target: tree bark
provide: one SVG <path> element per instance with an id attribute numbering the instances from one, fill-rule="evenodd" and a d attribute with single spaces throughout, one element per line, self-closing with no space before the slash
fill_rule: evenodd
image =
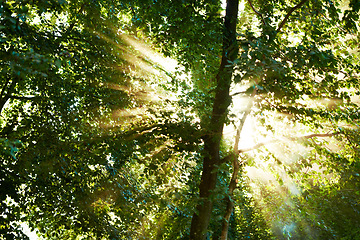
<path id="1" fill-rule="evenodd" d="M 207 135 L 204 139 L 204 149 L 203 170 L 199 187 L 199 192 L 200 200 L 192 219 L 190 233 L 190 239 L 198 240 L 202 240 L 206 238 L 207 231 L 211 216 L 213 204 L 212 196 L 211 195 L 216 186 L 217 178 L 217 166 L 220 165 L 221 161 L 219 153 L 224 124 L 228 107 L 231 101 L 231 98 L 229 92 L 233 70 L 232 62 L 236 59 L 238 51 L 236 40 L 236 29 L 238 10 L 238 0 L 227 0 L 226 12 L 224 24 L 223 41 L 223 50 L 221 63 L 216 78 L 217 84 L 210 124 L 207 130 Z"/>

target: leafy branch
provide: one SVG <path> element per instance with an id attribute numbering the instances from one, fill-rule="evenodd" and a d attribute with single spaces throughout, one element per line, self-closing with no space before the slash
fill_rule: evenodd
<path id="1" fill-rule="evenodd" d="M 59 39 L 63 39 L 67 38 L 77 23 L 77 22 L 78 21 L 74 20 L 65 31 L 61 38 Z M 86 5 L 86 3 L 84 3 L 79 7 L 81 8 L 77 11 L 76 16 L 81 14 L 81 13 L 84 9 L 84 8 Z"/>
<path id="2" fill-rule="evenodd" d="M 300 3 L 290 9 L 290 10 L 286 15 L 282 21 L 279 25 L 278 29 L 277 27 L 277 32 L 279 32 L 285 24 L 290 16 L 295 10 L 299 8 L 308 1 L 306 0 L 302 0 Z"/>

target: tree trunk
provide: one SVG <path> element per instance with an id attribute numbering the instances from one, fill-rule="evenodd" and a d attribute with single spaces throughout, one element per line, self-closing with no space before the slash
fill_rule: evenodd
<path id="1" fill-rule="evenodd" d="M 200 200 L 192 219 L 190 233 L 190 239 L 205 239 L 211 215 L 213 204 L 211 193 L 212 193 L 216 186 L 217 178 L 217 166 L 220 165 L 220 157 L 219 152 L 224 123 L 226 119 L 226 115 L 228 107 L 231 101 L 229 94 L 230 85 L 233 71 L 232 62 L 236 59 L 238 51 L 236 40 L 236 29 L 238 9 L 238 4 L 239 0 L 227 0 L 226 14 L 225 17 L 223 37 L 223 50 L 221 64 L 217 76 L 216 75 L 217 84 L 210 124 L 207 130 L 207 136 L 204 140 L 204 148 L 205 152 L 203 162 L 203 170 L 199 190 Z"/>

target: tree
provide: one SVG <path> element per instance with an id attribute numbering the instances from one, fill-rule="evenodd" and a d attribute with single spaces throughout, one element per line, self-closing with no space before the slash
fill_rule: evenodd
<path id="1" fill-rule="evenodd" d="M 314 238 L 334 236 L 349 237 L 357 233 L 357 229 L 347 225 L 348 236 L 340 230 L 339 224 L 328 211 L 343 197 L 351 204 L 353 211 L 337 208 L 349 216 L 359 211 L 356 203 L 358 188 L 356 174 L 359 169 L 358 146 L 359 116 L 357 98 L 359 94 L 359 63 L 356 45 L 359 5 L 356 0 L 341 4 L 328 1 L 246 1 L 228 0 L 224 18 L 221 13 L 221 1 L 185 1 L 141 0 L 129 2 L 93 1 L 54 1 L 31 1 L 1 2 L 1 42 L 1 90 L 0 95 L 2 160 L 1 169 L 1 209 L 8 214 L 2 217 L 0 229 L 13 229 L 0 234 L 5 237 L 20 236 L 19 221 L 25 221 L 47 238 L 75 238 L 79 237 L 120 239 L 128 237 L 204 239 L 208 237 L 226 239 L 243 226 L 242 236 L 287 238 L 307 234 L 303 219 L 316 231 Z M 191 75 L 187 80 L 164 70 L 134 48 L 135 39 L 122 32 L 150 40 L 166 55 L 176 58 Z M 161 83 L 167 91 L 180 92 L 177 102 L 167 99 L 158 103 L 146 99 L 155 92 L 147 93 L 142 86 L 158 81 L 158 77 L 146 71 L 150 67 L 169 76 L 169 84 Z M 273 187 L 257 184 L 263 198 L 250 191 L 245 175 L 249 167 L 256 166 L 265 161 L 274 175 Z M 257 128 L 251 131 L 259 140 L 253 147 L 241 148 L 239 144 L 248 119 L 255 119 Z M 291 195 L 301 213 L 286 218 L 286 213 L 295 209 L 283 203 L 290 198 L 288 194 L 276 194 L 276 189 L 292 192 L 287 182 L 297 182 L 299 195 Z M 237 124 L 236 138 L 230 146 L 223 137 L 224 125 Z M 251 99 L 239 110 L 234 109 L 236 97 Z M 262 219 L 274 215 L 280 220 L 267 226 Z M 275 144 L 283 147 L 282 155 L 271 150 Z M 311 206 L 317 206 L 317 214 L 308 214 Z M 307 146 L 306 154 L 294 147 Z M 262 143 L 261 135 L 273 138 Z M 316 222 L 324 219 L 322 227 L 317 227 Z M 294 127 L 282 131 L 284 124 Z M 295 160 L 287 164 L 284 156 Z M 321 164 L 323 171 L 312 170 Z M 311 205 L 303 203 L 312 196 Z M 252 223 L 244 228 L 244 219 Z M 285 227 L 280 228 L 280 222 L 286 222 Z M 328 148 L 339 144 L 340 149 Z M 326 197 L 327 204 L 320 203 Z"/>
<path id="2" fill-rule="evenodd" d="M 127 237 L 156 236 L 164 233 L 151 229 L 150 214 L 157 220 L 163 214 L 178 214 L 178 205 L 191 205 L 176 199 L 168 204 L 162 197 L 165 192 L 170 199 L 177 193 L 166 193 L 167 187 L 160 191 L 159 187 L 181 178 L 173 169 L 183 168 L 197 157 L 190 155 L 184 156 L 183 165 L 174 162 L 174 151 L 181 148 L 191 152 L 197 142 L 190 138 L 198 126 L 186 120 L 171 121 L 172 111 L 155 111 L 160 106 L 151 97 L 156 94 L 149 86 L 151 81 L 160 77 L 152 72 L 162 69 L 128 44 L 135 39 L 121 33 L 127 31 L 128 6 L 123 3 L 83 1 L 41 1 L 37 2 L 18 1 L 14 2 L 1 2 L 1 21 L 5 27 L 1 29 L 1 69 L 3 73 L 1 77 L 1 143 L 4 149 L 1 153 L 1 210 L 5 214 L 1 216 L 1 237 L 10 239 L 24 237 L 19 223 L 26 222 L 46 238 L 76 239 L 77 237 L 121 239 Z M 182 138 L 182 142 L 170 141 Z"/>
<path id="3" fill-rule="evenodd" d="M 213 101 L 213 110 L 211 116 L 210 125 L 204 138 L 204 146 L 205 154 L 203 162 L 203 169 L 202 176 L 199 188 L 199 194 L 202 202 L 197 206 L 197 210 L 192 219 L 190 238 L 195 239 L 205 239 L 208 225 L 209 224 L 212 210 L 212 204 L 211 195 L 216 186 L 217 178 L 217 166 L 221 164 L 220 151 L 220 143 L 226 118 L 226 112 L 231 100 L 229 96 L 231 80 L 233 72 L 232 65 L 228 66 L 228 65 L 235 60 L 238 51 L 236 41 L 236 27 L 239 1 L 227 1 L 226 13 L 225 17 L 223 39 L 223 50 L 220 67 L 216 79 L 217 84 L 215 91 L 215 97 Z"/>
<path id="4" fill-rule="evenodd" d="M 101 211 L 83 206 L 97 194 L 98 185 L 105 181 L 106 175 L 98 164 L 104 167 L 110 165 L 106 157 L 111 154 L 108 150 L 111 133 L 104 134 L 104 127 L 115 123 L 107 117 L 115 110 L 140 105 L 143 100 L 132 98 L 127 88 L 135 77 L 125 70 L 125 66 L 135 68 L 124 57 L 135 53 L 119 37 L 119 32 L 112 30 L 120 23 L 116 15 L 121 10 L 118 5 L 105 1 L 98 3 L 91 1 L 76 2 L 54 1 L 1 1 L 1 8 L 1 60 L 1 89 L 0 98 L 1 122 L 1 143 L 5 150 L 1 152 L 2 157 L 1 170 L 1 212 L 7 214 L 1 216 L 1 226 L 2 236 L 8 239 L 17 238 L 19 220 L 29 222 L 31 228 L 35 226 L 44 234 L 60 237 L 64 233 L 63 226 L 75 226 L 70 229 L 77 234 L 87 228 L 98 228 L 93 231 L 100 236 L 107 235 L 113 231 L 101 218 Z M 126 156 L 129 152 L 115 153 L 113 158 Z M 72 220 L 65 217 L 70 214 L 74 214 Z M 131 94 L 136 94 L 139 90 L 133 90 Z M 126 51 L 118 51 L 124 47 Z M 105 18 L 106 13 L 112 14 Z M 27 216 L 22 216 L 25 211 Z"/>
<path id="5" fill-rule="evenodd" d="M 230 68 L 235 67 L 235 83 L 249 83 L 250 89 L 243 94 L 256 92 L 255 110 L 253 114 L 257 115 L 265 111 L 274 110 L 287 115 L 294 121 L 311 127 L 312 131 L 316 132 L 324 128 L 337 134 L 343 133 L 339 125 L 346 122 L 357 130 L 358 115 L 356 110 L 358 106 L 351 101 L 349 92 L 340 89 L 347 88 L 355 94 L 358 85 L 357 67 L 357 60 L 346 50 L 352 46 L 352 40 L 348 40 L 349 46 L 339 46 L 339 39 L 345 39 L 345 34 L 356 31 L 356 23 L 359 6 L 355 2 L 351 2 L 348 10 L 341 9 L 338 4 L 331 2 L 313 2 L 306 0 L 294 3 L 292 8 L 282 1 L 270 2 L 248 2 L 248 11 L 253 11 L 259 23 L 258 27 L 247 26 L 244 24 L 238 34 L 238 39 L 240 47 L 240 56 L 236 59 L 229 58 L 226 39 L 222 49 L 225 49 L 217 76 L 221 76 L 225 63 Z M 212 106 L 213 113 L 210 118 L 210 125 L 205 127 L 209 134 L 204 136 L 204 157 L 202 179 L 200 186 L 200 195 L 201 201 L 193 218 L 191 236 L 195 239 L 205 238 L 207 228 L 211 212 L 212 201 L 209 193 L 215 189 L 217 178 L 217 168 L 221 163 L 219 138 L 222 134 L 222 127 L 226 121 L 226 113 L 229 103 L 230 80 L 232 76 L 232 70 L 229 75 L 217 83 Z M 311 104 L 322 98 L 335 99 L 339 100 L 339 105 L 323 108 L 319 105 L 313 106 Z M 226 19 L 238 18 L 230 10 L 236 11 L 238 2 L 227 1 L 227 10 L 225 18 L 225 29 L 227 28 Z M 170 14 L 163 14 L 166 21 L 159 24 L 162 28 L 161 35 L 166 34 L 166 27 L 171 25 L 171 20 L 177 17 Z M 294 32 L 303 34 L 298 38 L 299 44 L 291 42 L 291 36 Z M 329 128 L 321 125 L 330 120 Z M 242 152 L 234 149 L 235 156 Z M 225 30 L 223 38 L 227 39 L 227 31 Z M 304 139 L 315 137 L 317 135 L 309 135 Z M 321 21 L 324 16 L 329 20 L 325 22 Z M 175 41 L 170 37 L 169 42 Z M 303 99 L 310 99 L 306 103 Z M 341 19 L 339 13 L 343 14 Z"/>

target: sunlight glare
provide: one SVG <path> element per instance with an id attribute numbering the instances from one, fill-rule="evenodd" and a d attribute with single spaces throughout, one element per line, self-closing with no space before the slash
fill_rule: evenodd
<path id="1" fill-rule="evenodd" d="M 124 41 L 130 45 L 141 54 L 144 59 L 156 64 L 160 66 L 160 68 L 165 70 L 166 71 L 171 73 L 175 73 L 176 72 L 179 65 L 177 61 L 173 59 L 168 57 L 164 57 L 159 53 L 158 53 L 153 49 L 152 49 L 144 43 L 143 43 L 139 40 L 135 39 L 135 38 L 125 34 L 120 35 Z M 164 74 L 157 70 L 158 74 L 162 75 Z"/>
<path id="2" fill-rule="evenodd" d="M 23 233 L 28 236 L 30 240 L 41 240 L 41 238 L 37 235 L 35 231 L 31 231 L 31 230 L 28 225 L 29 224 L 23 223 L 22 222 L 21 226 Z"/>
<path id="3" fill-rule="evenodd" d="M 102 39 L 111 43 L 118 47 L 113 51 L 118 51 L 121 56 L 126 62 L 120 63 L 118 67 L 123 69 L 125 74 L 129 76 L 130 80 L 128 85 L 123 85 L 112 83 L 106 83 L 102 86 L 116 90 L 123 91 L 135 100 L 132 108 L 124 109 L 119 109 L 113 110 L 111 121 L 107 122 L 100 120 L 102 128 L 113 127 L 114 125 L 119 126 L 125 123 L 132 123 L 146 119 L 148 114 L 146 114 L 149 108 L 158 108 L 153 104 L 157 105 L 161 104 L 169 110 L 173 110 L 171 105 L 164 102 L 177 100 L 181 90 L 171 92 L 164 90 L 163 85 L 169 84 L 171 79 L 174 78 L 184 81 L 190 78 L 188 73 L 184 73 L 184 69 L 180 66 L 176 60 L 164 56 L 153 48 L 150 43 L 127 34 L 117 31 L 120 38 L 119 40 L 110 39 L 102 33 L 96 32 L 95 34 Z M 124 43 L 130 47 L 124 47 Z M 122 40 L 123 44 L 119 43 Z"/>

